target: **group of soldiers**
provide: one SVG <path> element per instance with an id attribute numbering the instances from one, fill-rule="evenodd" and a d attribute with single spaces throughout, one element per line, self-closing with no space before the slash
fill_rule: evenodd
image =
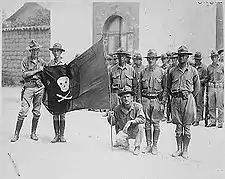
<path id="1" fill-rule="evenodd" d="M 177 151 L 172 156 L 174 157 L 181 156 L 186 159 L 188 158 L 188 148 L 191 137 L 190 125 L 198 126 L 200 121 L 204 119 L 203 111 L 206 113 L 205 122 L 207 127 L 216 126 L 218 120 L 218 128 L 222 128 L 224 122 L 223 113 L 224 103 L 223 99 L 224 79 L 223 57 L 223 50 L 218 51 L 212 50 L 210 55 L 212 62 L 207 68 L 202 62 L 202 56 L 199 51 L 194 54 L 195 63 L 193 65 L 188 59 L 192 53 L 188 51 L 187 47 L 183 45 L 179 47 L 178 52 L 166 53 L 158 56 L 155 49 L 149 49 L 146 58 L 148 62 L 147 66 L 142 65 L 142 57 L 140 53 L 134 53 L 131 58 L 131 55 L 121 48 L 117 50 L 114 54 L 107 56 L 108 68 L 110 79 L 110 99 L 111 109 L 106 114 L 108 121 L 111 125 L 115 125 L 116 135 L 123 136 L 125 141 L 129 144 L 128 139 L 135 139 L 135 145 L 133 153 L 137 156 L 140 152 L 140 144 L 145 134 L 147 146 L 142 153 L 151 153 L 155 155 L 159 152 L 157 146 L 160 133 L 160 122 L 166 119 L 168 123 L 172 123 L 176 124 L 175 135 L 176 133 Z M 162 60 L 162 67 L 157 64 L 158 58 Z M 122 144 L 115 143 L 114 147 L 118 147 Z M 132 57 L 133 65 L 129 62 Z M 207 101 L 203 102 L 206 95 Z M 206 110 L 203 108 L 206 102 Z M 125 135 L 120 135 L 122 131 Z"/>

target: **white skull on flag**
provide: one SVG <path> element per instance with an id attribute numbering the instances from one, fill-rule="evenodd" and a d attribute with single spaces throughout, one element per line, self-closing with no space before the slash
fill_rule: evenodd
<path id="1" fill-rule="evenodd" d="M 57 79 L 57 83 L 60 88 L 62 92 L 65 92 L 69 90 L 69 78 L 67 76 L 63 76 Z"/>

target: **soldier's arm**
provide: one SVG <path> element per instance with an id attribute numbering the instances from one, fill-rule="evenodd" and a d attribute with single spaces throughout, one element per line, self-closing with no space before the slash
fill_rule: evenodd
<path id="1" fill-rule="evenodd" d="M 132 122 L 135 124 L 144 124 L 145 122 L 145 116 L 143 110 L 143 108 L 141 104 L 137 104 L 137 106 L 135 106 L 136 113 L 136 117 Z"/>
<path id="2" fill-rule="evenodd" d="M 24 58 L 21 63 L 22 72 L 22 76 L 23 78 L 27 78 L 32 76 L 39 72 L 41 70 L 29 70 L 27 65 L 26 62 L 27 62 Z"/>
<path id="3" fill-rule="evenodd" d="M 171 95 L 172 79 L 172 74 L 170 70 L 167 75 L 167 92 Z"/>
<path id="4" fill-rule="evenodd" d="M 162 93 L 162 97 L 161 101 L 164 105 L 166 103 L 167 99 L 167 75 L 166 71 L 163 71 L 161 85 L 163 90 Z"/>
<path id="5" fill-rule="evenodd" d="M 132 68 L 133 78 L 133 83 L 132 81 L 133 85 L 133 90 L 137 96 L 138 88 L 138 83 L 137 74 L 135 70 L 133 69 Z"/>
<path id="6" fill-rule="evenodd" d="M 116 124 L 116 116 L 118 116 L 116 115 L 115 111 L 109 111 L 109 115 L 107 118 L 109 124 L 110 124 L 113 126 Z M 112 124 L 111 124 L 112 121 Z M 111 112 L 112 112 L 112 113 Z M 111 114 L 110 114 L 111 113 Z"/>
<path id="7" fill-rule="evenodd" d="M 196 69 L 193 69 L 193 79 L 194 91 L 192 93 L 194 97 L 197 95 L 200 90 L 200 81 L 198 73 Z"/>

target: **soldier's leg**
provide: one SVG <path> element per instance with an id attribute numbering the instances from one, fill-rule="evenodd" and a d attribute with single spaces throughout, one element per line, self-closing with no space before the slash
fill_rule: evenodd
<path id="1" fill-rule="evenodd" d="M 40 112 L 41 108 L 42 100 L 44 93 L 44 88 L 39 88 L 35 87 L 34 90 L 35 90 L 33 100 L 33 111 L 32 109 L 33 117 L 32 122 L 31 133 L 30 138 L 34 140 L 38 140 L 38 138 L 36 134 L 37 124 L 38 126 L 38 121 L 40 117 L 41 113 Z"/>
<path id="2" fill-rule="evenodd" d="M 191 131 L 190 129 L 191 125 L 184 125 L 184 129 L 183 144 L 183 150 L 182 157 L 186 159 L 188 159 L 188 148 L 191 138 Z"/>
<path id="3" fill-rule="evenodd" d="M 138 155 L 140 152 L 140 146 L 142 142 L 144 134 L 144 124 L 139 124 L 138 127 L 138 132 L 136 136 L 134 145 L 135 147 L 134 151 L 134 155 Z"/>
<path id="4" fill-rule="evenodd" d="M 222 88 L 218 88 L 217 91 L 217 97 L 216 101 L 217 100 L 218 116 L 218 128 L 222 128 L 223 127 L 224 119 L 224 89 Z"/>
<path id="5" fill-rule="evenodd" d="M 59 127 L 60 131 L 60 141 L 62 142 L 66 142 L 65 138 L 64 138 L 65 124 L 65 117 L 66 113 L 62 114 L 60 114 L 60 123 Z"/>
<path id="6" fill-rule="evenodd" d="M 153 140 L 152 153 L 153 155 L 157 155 L 158 153 L 158 151 L 157 146 L 160 133 L 160 121 L 156 122 L 153 122 Z"/>
<path id="7" fill-rule="evenodd" d="M 172 97 L 168 96 L 167 109 L 167 123 L 171 123 L 172 122 L 171 115 L 171 98 Z"/>
<path id="8" fill-rule="evenodd" d="M 183 138 L 182 133 L 183 133 L 182 129 L 183 131 L 182 127 L 183 128 L 181 124 L 176 124 L 176 128 L 175 132 L 177 145 L 177 151 L 171 155 L 174 157 L 177 157 L 182 155 L 182 144 Z"/>
<path id="9" fill-rule="evenodd" d="M 150 106 L 150 101 L 146 98 L 142 98 L 143 111 L 144 111 L 146 119 L 145 128 L 145 133 L 147 146 L 146 147 L 143 151 L 143 153 L 147 153 L 151 152 L 152 137 L 152 133 L 151 126 L 152 125 L 151 120 L 151 116 L 152 118 L 151 114 L 153 109 Z"/>
<path id="10" fill-rule="evenodd" d="M 215 88 L 209 87 L 208 92 L 208 104 L 209 102 L 208 106 L 209 118 L 208 127 L 216 126 L 216 101 Z"/>
<path id="11" fill-rule="evenodd" d="M 27 117 L 27 114 L 31 105 L 31 102 L 33 98 L 33 92 L 31 88 L 26 88 L 23 95 L 21 103 L 20 111 L 19 111 L 17 120 L 16 127 L 14 135 L 11 140 L 11 142 L 16 142 L 19 138 L 19 134 L 21 130 L 25 117 Z"/>
<path id="12" fill-rule="evenodd" d="M 53 127 L 54 125 L 55 136 L 51 142 L 54 143 L 58 142 L 59 140 L 59 115 L 53 115 Z"/>
<path id="13" fill-rule="evenodd" d="M 197 116 L 196 120 L 193 125 L 196 126 L 200 125 L 199 124 L 199 120 L 200 122 L 203 118 L 204 101 L 204 87 L 201 86 L 200 90 L 196 97 L 195 98 L 197 110 Z"/>

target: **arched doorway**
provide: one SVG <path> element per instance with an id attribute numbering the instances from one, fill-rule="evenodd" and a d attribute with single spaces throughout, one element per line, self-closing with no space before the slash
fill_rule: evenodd
<path id="1" fill-rule="evenodd" d="M 104 41 L 105 53 L 108 54 L 115 52 L 119 47 L 123 47 L 124 49 L 129 51 L 132 52 L 133 50 L 133 45 L 130 46 L 130 44 L 133 44 L 133 36 L 133 32 L 126 32 L 125 29 L 126 29 L 124 23 L 123 19 L 121 16 L 117 15 L 111 15 L 105 22 L 103 28 L 103 37 Z M 132 41 L 132 43 L 128 43 L 131 39 Z M 131 37 L 132 35 L 132 38 L 129 37 Z"/>

